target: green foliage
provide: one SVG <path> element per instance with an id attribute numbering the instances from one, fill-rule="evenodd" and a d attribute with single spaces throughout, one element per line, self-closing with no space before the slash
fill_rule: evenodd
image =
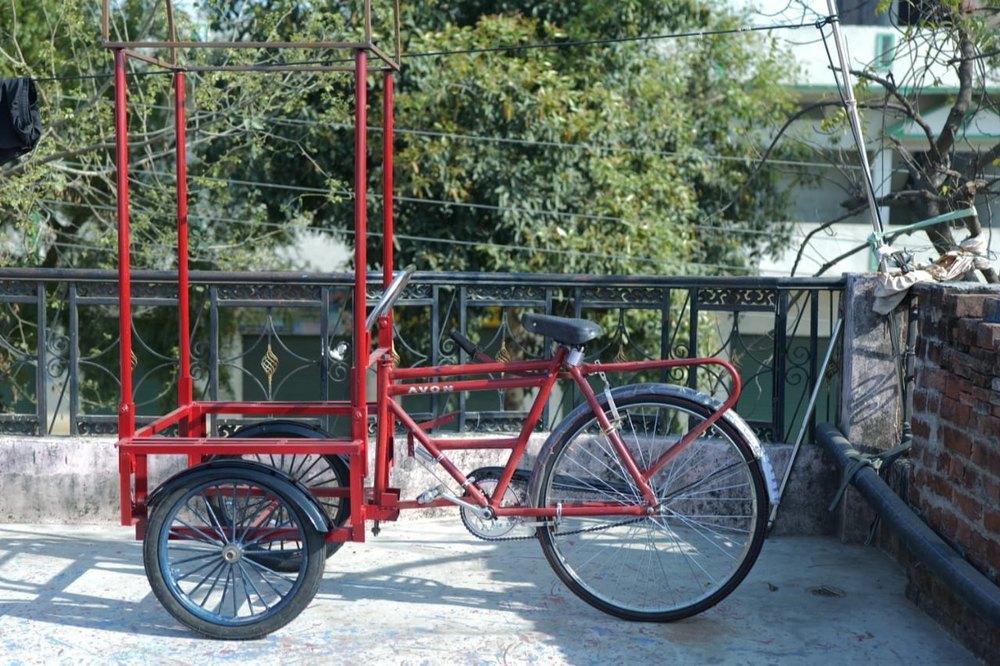
<path id="1" fill-rule="evenodd" d="M 410 28 L 403 53 L 408 53 L 397 102 L 398 126 L 433 130 L 427 135 L 402 134 L 397 140 L 398 229 L 413 236 L 475 244 L 446 247 L 436 243 L 399 242 L 400 264 L 412 261 L 427 268 L 510 271 L 668 274 L 740 270 L 784 246 L 784 233 L 769 222 L 780 216 L 786 202 L 767 171 L 750 187 L 742 187 L 768 130 L 788 112 L 787 98 L 775 93 L 783 74 L 778 52 L 765 38 L 743 35 L 680 41 L 628 42 L 559 48 L 488 51 L 493 47 L 579 41 L 688 30 L 733 27 L 735 19 L 701 2 L 665 6 L 650 3 L 489 3 L 505 13 L 484 14 L 475 2 L 449 12 L 441 2 L 429 4 L 438 14 L 416 5 L 403 19 Z M 418 57 L 422 52 L 471 51 L 448 57 Z"/>
<path id="2" fill-rule="evenodd" d="M 787 235 L 769 221 L 780 218 L 786 201 L 768 170 L 745 182 L 763 141 L 789 107 L 778 86 L 784 74 L 779 52 L 765 36 L 743 34 L 671 41 L 643 41 L 491 51 L 494 47 L 594 40 L 734 27 L 737 19 L 712 2 L 450 2 L 427 0 L 403 5 L 404 61 L 397 98 L 398 233 L 428 241 L 398 241 L 399 259 L 426 268 L 570 272 L 659 273 L 712 272 L 744 269 L 783 246 Z M 309 73 L 253 74 L 225 72 L 188 75 L 191 235 L 194 266 L 210 268 L 279 268 L 274 250 L 288 242 L 295 230 L 309 226 L 351 230 L 349 183 L 353 181 L 351 76 Z M 0 14 L 7 74 L 55 78 L 42 82 L 45 135 L 37 152 L 2 168 L 5 250 L 9 265 L 110 266 L 114 264 L 114 180 L 111 57 L 94 43 L 99 31 L 99 3 L 1 0 L 11 11 Z M 129 79 L 133 265 L 167 269 L 173 265 L 173 159 L 170 76 L 133 59 Z M 364 33 L 360 3 L 317 3 L 288 0 L 206 0 L 196 20 L 176 12 L 177 37 L 258 40 L 358 39 Z M 113 2 L 112 39 L 165 38 L 169 28 L 153 0 Z M 188 51 L 153 54 L 191 64 L 328 61 L 339 56 L 306 51 Z M 373 11 L 375 37 L 388 37 L 391 2 L 379 0 Z M 477 50 L 463 55 L 419 57 L 422 52 Z"/>

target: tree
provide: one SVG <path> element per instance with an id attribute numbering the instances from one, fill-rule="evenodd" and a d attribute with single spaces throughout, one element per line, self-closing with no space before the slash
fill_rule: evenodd
<path id="1" fill-rule="evenodd" d="M 724 36 L 681 42 L 576 43 L 698 29 L 733 28 L 736 19 L 698 3 L 671 4 L 669 12 L 648 10 L 648 3 L 550 3 L 526 17 L 531 3 L 506 15 L 480 15 L 437 31 L 411 29 L 397 116 L 401 123 L 415 123 L 434 132 L 399 137 L 400 228 L 419 237 L 468 241 L 488 232 L 485 242 L 454 248 L 444 255 L 439 247 L 400 244 L 403 256 L 431 266 L 550 272 L 643 273 L 727 272 L 751 266 L 762 254 L 780 249 L 784 236 L 772 223 L 786 203 L 767 173 L 744 189 L 750 165 L 760 152 L 761 128 L 775 123 L 787 110 L 783 96 L 771 94 L 783 73 L 775 53 L 757 40 Z M 565 48 L 490 50 L 494 46 L 561 43 Z M 450 56 L 420 57 L 421 52 L 460 52 Z M 436 210 L 426 204 L 432 201 L 458 204 Z M 462 206 L 474 202 L 488 208 Z"/>
<path id="2" fill-rule="evenodd" d="M 427 268 L 577 272 L 658 273 L 745 271 L 787 242 L 787 230 L 775 224 L 787 201 L 767 167 L 746 182 L 762 140 L 788 109 L 788 97 L 775 92 L 785 72 L 774 43 L 763 36 L 711 34 L 737 26 L 739 19 L 713 2 L 693 0 L 667 5 L 634 0 L 627 2 L 420 2 L 404 4 L 405 62 L 397 99 L 397 212 L 400 234 L 426 240 L 399 242 L 399 258 Z M 193 254 L 197 267 L 276 267 L 273 250 L 307 226 L 349 230 L 351 168 L 349 78 L 299 74 L 259 75 L 218 73 L 191 76 L 190 168 Z M 113 264 L 114 182 L 110 55 L 93 45 L 99 19 L 96 5 L 5 0 L 1 29 L 11 47 L 0 54 L 13 74 L 43 77 L 45 136 L 36 154 L 2 168 L 8 247 L 8 263 L 73 266 Z M 141 63 L 133 63 L 130 78 L 133 228 L 137 267 L 172 266 L 170 78 Z M 230 39 L 294 39 L 357 30 L 357 15 L 281 0 L 208 0 L 202 7 L 212 33 Z M 152 0 L 127 0 L 112 24 L 120 36 L 166 35 L 163 13 Z M 677 31 L 707 31 L 701 40 L 627 40 Z M 179 12 L 176 25 L 182 38 L 200 30 Z M 186 62 L 219 57 L 189 51 Z M 495 48 L 564 43 L 560 48 Z M 261 60 L 260 52 L 224 56 Z M 284 57 L 317 58 L 301 52 Z M 465 50 L 464 54 L 420 55 Z"/>
<path id="3" fill-rule="evenodd" d="M 44 133 L 34 152 L 0 167 L 0 206 L 6 213 L 0 224 L 0 247 L 5 265 L 76 267 L 112 267 L 116 265 L 115 176 L 112 56 L 98 45 L 101 29 L 100 2 L 68 3 L 51 0 L 0 0 L 0 75 L 31 76 L 38 80 Z M 329 92 L 320 79 L 306 75 L 274 76 L 265 81 L 258 75 L 212 73 L 189 76 L 189 155 L 192 184 L 191 218 L 192 266 L 198 268 L 272 268 L 280 265 L 273 249 L 291 240 L 294 230 L 312 222 L 295 208 L 286 211 L 282 225 L 273 225 L 255 192 L 233 187 L 240 166 L 256 161 L 274 136 L 268 116 L 276 108 L 320 122 L 343 121 L 344 102 L 308 109 L 286 103 L 304 89 L 320 96 Z M 171 72 L 130 58 L 128 75 L 131 218 L 133 265 L 138 268 L 169 268 L 175 265 L 173 99 Z M 167 34 L 167 17 L 158 0 L 128 0 L 112 4 L 111 39 L 164 39 Z M 191 52 L 182 54 L 183 62 L 202 65 L 222 56 L 233 62 L 261 57 L 257 54 Z M 198 28 L 179 10 L 174 14 L 179 37 L 188 39 Z M 266 35 L 279 31 L 279 20 L 268 16 L 258 28 Z M 320 14 L 305 21 L 303 29 L 328 16 Z M 172 54 L 163 49 L 150 54 L 168 60 Z M 238 149 L 219 155 L 220 144 Z M 292 144 L 291 151 L 303 158 L 303 148 Z"/>
<path id="4" fill-rule="evenodd" d="M 631 40 L 646 35 L 683 30 L 716 30 L 736 27 L 737 18 L 706 2 L 658 3 L 415 2 L 403 4 L 404 66 L 397 89 L 396 181 L 398 262 L 439 269 L 638 273 L 724 272 L 748 270 L 762 254 L 778 251 L 787 241 L 786 231 L 774 223 L 787 203 L 769 168 L 747 184 L 748 174 L 769 128 L 787 112 L 788 97 L 774 91 L 785 72 L 774 44 L 762 36 L 711 36 L 683 42 Z M 255 193 L 276 225 L 295 207 L 316 226 L 342 229 L 350 225 L 352 201 L 314 194 L 290 197 L 295 187 L 321 190 L 328 181 L 348 183 L 353 176 L 346 112 L 341 123 L 304 121 L 273 128 L 272 139 L 315 149 L 308 164 L 283 154 L 233 165 L 229 177 L 281 184 L 285 190 L 263 189 Z M 221 30 L 227 21 L 278 1 L 220 2 L 210 5 L 212 26 Z M 217 145 L 218 155 L 232 154 L 241 137 Z M 373 180 L 373 212 L 378 212 L 377 180 Z M 372 108 L 371 125 L 378 124 L 379 109 Z M 289 13 L 288 33 L 296 29 Z M 313 98 L 304 110 L 319 107 Z M 561 48 L 532 48 L 561 43 Z"/>
<path id="5" fill-rule="evenodd" d="M 876 133 L 874 144 L 892 151 L 906 172 L 906 179 L 896 179 L 878 200 L 879 205 L 891 208 L 893 220 L 909 223 L 976 205 L 989 205 L 999 192 L 1000 136 L 985 145 L 971 142 L 966 132 L 973 133 L 975 116 L 998 112 L 997 99 L 989 90 L 997 81 L 1000 5 L 996 0 L 977 3 L 943 0 L 933 3 L 903 2 L 889 14 L 897 33 L 896 54 L 913 54 L 909 71 L 902 77 L 880 72 L 876 62 L 851 72 L 858 80 L 862 105 L 879 123 L 869 123 L 868 130 Z M 951 223 L 944 222 L 928 228 L 926 233 L 938 255 L 953 249 L 958 243 Z M 954 76 L 955 88 L 941 101 L 948 109 L 939 125 L 928 113 L 942 108 L 929 102 L 941 94 L 935 91 L 949 73 Z M 895 126 L 913 127 L 923 136 L 917 145 L 910 144 L 883 130 Z M 842 203 L 847 211 L 855 211 L 865 206 L 862 199 L 853 195 Z M 980 233 L 978 220 L 966 217 L 967 230 L 971 236 Z M 998 281 L 994 270 L 984 271 L 988 281 Z M 879 2 L 880 11 L 890 11 L 890 2 Z M 843 256 L 822 267 L 821 273 Z"/>

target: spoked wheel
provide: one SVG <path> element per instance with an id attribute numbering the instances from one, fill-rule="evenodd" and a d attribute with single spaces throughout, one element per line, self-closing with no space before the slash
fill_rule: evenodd
<path id="1" fill-rule="evenodd" d="M 461 520 L 470 533 L 484 540 L 501 540 L 510 536 L 513 531 L 519 528 L 523 520 L 519 517 L 509 517 L 484 519 L 476 515 L 464 505 L 460 510 Z M 518 471 L 505 491 L 504 495 L 499 504 L 505 507 L 526 506 L 527 477 Z M 478 486 L 488 497 L 493 497 L 503 470 L 502 468 L 482 468 L 473 472 L 469 478 L 475 478 Z"/>
<path id="2" fill-rule="evenodd" d="M 324 491 L 350 488 L 349 466 L 341 457 L 332 455 L 306 454 L 248 454 L 238 456 L 244 460 L 261 463 L 283 471 L 312 491 L 335 527 L 344 526 L 350 515 L 350 498 L 325 495 Z M 278 539 L 267 544 L 266 552 L 254 555 L 270 567 L 280 571 L 295 571 L 299 565 L 294 560 L 299 550 L 295 543 L 285 544 Z M 286 422 L 265 423 L 262 427 L 252 426 L 243 431 L 237 431 L 233 437 L 265 437 L 302 438 L 300 424 L 290 424 L 295 427 L 281 428 Z M 342 541 L 326 542 L 326 556 L 330 557 L 343 545 Z"/>
<path id="3" fill-rule="evenodd" d="M 732 412 L 684 449 L 650 480 L 661 506 L 648 516 L 560 517 L 538 529 L 538 536 L 549 563 L 576 595 L 601 610 L 629 620 L 672 621 L 694 615 L 720 602 L 744 579 L 759 554 L 765 534 L 768 509 L 767 492 L 748 427 Z M 558 437 L 540 459 L 539 506 L 566 508 L 583 503 L 631 506 L 647 504 L 590 411 L 580 413 L 566 428 L 557 428 Z M 679 441 L 680 437 L 714 410 L 710 398 L 689 390 L 661 386 L 659 391 L 646 386 L 647 393 L 625 390 L 616 399 L 621 435 L 640 469 L 644 469 Z"/>
<path id="4" fill-rule="evenodd" d="M 325 534 L 315 528 L 295 496 L 302 496 L 286 481 L 276 477 L 222 469 L 175 489 L 156 504 L 148 525 L 143 549 L 145 568 L 152 590 L 165 609 L 180 622 L 207 637 L 222 639 L 250 639 L 264 636 L 293 620 L 313 599 L 323 576 Z M 260 553 L 277 541 L 289 556 L 281 562 L 295 562 L 295 570 L 277 570 Z"/>
<path id="5" fill-rule="evenodd" d="M 325 455 L 243 454 L 242 459 L 267 465 L 285 472 L 311 490 L 324 489 L 349 488 L 349 472 L 347 466 L 339 457 Z M 296 571 L 299 564 L 294 560 L 302 554 L 296 542 L 273 540 L 259 548 L 254 556 L 272 568 L 281 571 Z M 348 520 L 350 507 L 348 497 L 331 497 L 319 495 L 317 499 L 326 512 L 334 526 L 341 526 Z M 326 542 L 326 557 L 330 557 L 343 545 L 342 541 Z"/>

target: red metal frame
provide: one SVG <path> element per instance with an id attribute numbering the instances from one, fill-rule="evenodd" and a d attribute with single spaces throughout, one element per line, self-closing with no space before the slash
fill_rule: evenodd
<path id="1" fill-rule="evenodd" d="M 108 42 L 105 22 L 105 46 L 113 49 L 115 62 L 115 126 L 117 167 L 121 378 L 122 395 L 118 409 L 121 523 L 135 526 L 140 537 L 145 528 L 148 495 L 148 455 L 186 455 L 189 466 L 199 464 L 207 456 L 258 453 L 345 455 L 350 463 L 349 489 L 316 490 L 316 495 L 349 497 L 351 524 L 330 531 L 326 539 L 363 541 L 366 520 L 394 520 L 401 510 L 447 505 L 443 500 L 419 504 L 415 500 L 401 500 L 400 491 L 388 484 L 393 463 L 395 427 L 398 421 L 409 433 L 411 448 L 416 440 L 466 492 L 468 502 L 491 507 L 497 516 L 553 517 L 563 515 L 642 515 L 655 506 L 656 498 L 648 480 L 736 403 L 741 385 L 735 368 L 723 359 L 671 359 L 607 364 L 567 363 L 569 351 L 561 346 L 553 358 L 504 363 L 478 357 L 484 363 L 406 369 L 395 368 L 393 359 L 393 322 L 390 308 L 377 321 L 377 348 L 372 350 L 372 333 L 364 322 L 367 295 L 368 54 L 373 53 L 383 64 L 383 285 L 393 280 L 393 115 L 394 71 L 398 70 L 398 60 L 391 60 L 370 43 L 370 19 L 366 2 L 367 44 L 313 44 L 316 49 L 334 46 L 353 48 L 355 122 L 354 362 L 348 401 L 287 402 L 195 401 L 190 361 L 185 71 L 196 69 L 160 61 L 131 49 L 151 45 L 190 46 L 184 42 Z M 154 422 L 136 430 L 132 375 L 130 266 L 129 242 L 127 59 L 132 56 L 173 69 L 176 144 L 179 358 L 178 407 Z M 592 503 L 555 508 L 499 507 L 557 381 L 573 381 L 587 401 L 648 503 L 629 507 Z M 715 365 L 731 376 L 732 390 L 720 409 L 681 438 L 677 445 L 646 469 L 640 469 L 602 409 L 587 377 L 606 371 L 608 373 Z M 517 436 L 469 438 L 430 435 L 431 429 L 449 420 L 448 414 L 423 424 L 416 423 L 400 404 L 403 397 L 413 394 L 494 391 L 501 388 L 531 388 L 538 392 Z M 349 416 L 352 434 L 346 439 L 228 438 L 208 437 L 208 416 L 224 414 L 274 416 Z M 446 450 L 506 450 L 510 453 L 491 500 L 447 457 Z M 368 415 L 373 409 L 377 417 L 372 486 L 364 486 L 368 467 Z M 371 404 L 366 399 L 369 370 L 375 369 L 378 400 Z M 247 44 L 209 44 L 208 47 L 236 48 Z M 179 437 L 167 437 L 163 434 L 176 426 Z M 322 69 L 343 71 L 342 67 L 323 67 Z"/>

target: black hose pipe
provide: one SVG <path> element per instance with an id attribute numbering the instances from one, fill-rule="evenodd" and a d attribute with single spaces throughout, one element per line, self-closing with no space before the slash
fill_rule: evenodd
<path id="1" fill-rule="evenodd" d="M 898 497 L 871 466 L 864 466 L 857 470 L 850 481 L 878 514 L 883 522 L 894 531 L 913 556 L 922 562 L 976 613 L 993 626 L 1000 628 L 1000 588 L 976 569 L 946 543 Z M 852 465 L 861 455 L 835 426 L 827 423 L 817 425 L 817 440 L 834 456 L 841 471 Z"/>

